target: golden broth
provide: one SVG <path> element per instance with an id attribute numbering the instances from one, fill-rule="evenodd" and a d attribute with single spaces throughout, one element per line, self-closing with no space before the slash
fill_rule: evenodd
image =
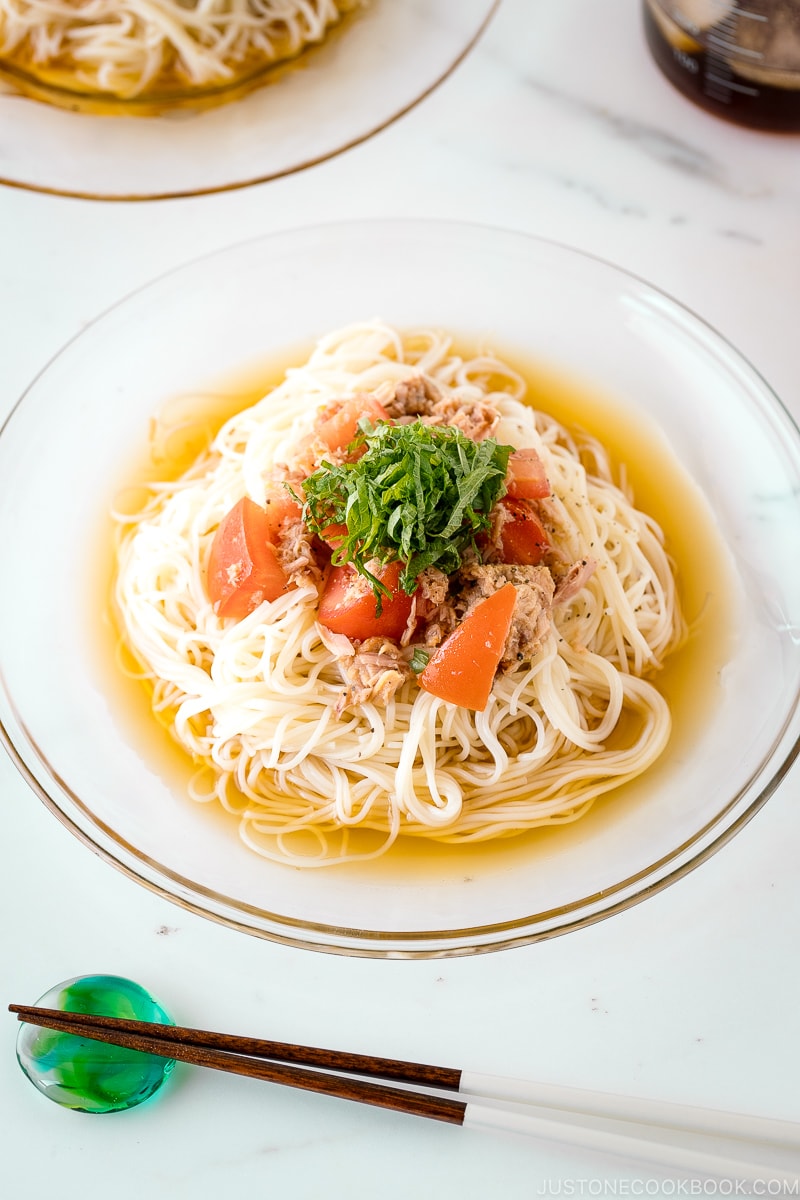
<path id="1" fill-rule="evenodd" d="M 379 860 L 347 865 L 366 880 L 373 874 L 412 884 L 421 874 L 470 876 L 473 864 L 504 866 L 522 860 L 532 863 L 573 837 L 590 838 L 600 822 L 632 805 L 646 804 L 648 789 L 672 770 L 697 739 L 699 729 L 714 703 L 720 670 L 728 659 L 734 636 L 731 564 L 706 500 L 672 454 L 657 428 L 639 413 L 567 376 L 503 351 L 499 355 L 526 379 L 529 402 L 567 426 L 582 428 L 604 444 L 615 467 L 622 463 L 637 506 L 659 522 L 676 569 L 680 599 L 690 632 L 685 644 L 671 655 L 655 680 L 672 711 L 673 727 L 669 745 L 660 760 L 639 778 L 610 789 L 577 821 L 543 827 L 516 836 L 470 845 L 449 845 L 417 837 L 403 837 Z M 151 423 L 148 449 L 121 474 L 133 482 L 115 498 L 115 505 L 131 512 L 140 506 L 143 493 L 133 481 L 176 479 L 207 446 L 224 420 L 259 399 L 280 382 L 287 366 L 305 360 L 309 348 L 299 348 L 227 382 L 217 391 L 173 399 Z M 197 767 L 151 713 L 148 689 L 119 668 L 136 668 L 121 644 L 109 604 L 104 614 L 101 650 L 103 671 L 128 740 L 133 740 L 144 758 L 155 764 L 180 795 Z M 210 802 L 208 817 L 220 822 L 221 837 L 236 831 L 237 819 Z M 349 843 L 353 851 L 375 845 L 376 835 L 352 830 Z M 109 596 L 114 567 L 107 552 L 103 566 L 103 593 Z M 107 526 L 106 545 L 112 540 Z"/>

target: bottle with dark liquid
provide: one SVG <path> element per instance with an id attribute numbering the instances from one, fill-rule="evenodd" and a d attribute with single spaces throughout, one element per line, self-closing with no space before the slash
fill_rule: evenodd
<path id="1" fill-rule="evenodd" d="M 749 127 L 780 132 L 800 132 L 800 0 L 643 0 L 644 32 L 653 57 L 665 76 L 684 94 L 713 114 Z"/>

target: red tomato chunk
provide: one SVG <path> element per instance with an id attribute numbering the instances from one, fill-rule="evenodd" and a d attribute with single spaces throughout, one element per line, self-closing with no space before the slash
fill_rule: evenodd
<path id="1" fill-rule="evenodd" d="M 321 409 L 315 424 L 315 432 L 328 448 L 331 453 L 345 449 L 354 439 L 358 431 L 358 423 L 363 418 L 367 418 L 373 425 L 380 421 L 388 421 L 389 417 L 385 408 L 375 398 L 368 394 L 361 394 L 345 400 L 333 402 Z"/>
<path id="2" fill-rule="evenodd" d="M 506 482 L 508 496 L 517 499 L 539 499 L 549 496 L 551 492 L 544 465 L 537 452 L 531 448 L 513 451 L 509 458 Z"/>
<path id="3" fill-rule="evenodd" d="M 290 584 L 278 560 L 275 544 L 281 520 L 291 512 L 283 506 L 279 496 L 275 500 L 276 507 L 262 508 L 245 496 L 224 517 L 214 537 L 208 559 L 207 582 L 209 596 L 219 616 L 240 619 L 246 616 L 264 601 L 276 600 L 288 590 Z M 287 497 L 289 504 L 299 511 L 291 498 Z"/>
<path id="4" fill-rule="evenodd" d="M 275 545 L 279 543 L 281 529 L 285 522 L 300 519 L 302 511 L 301 507 L 294 499 L 285 487 L 277 483 L 268 484 L 264 507 L 264 511 L 266 518 L 266 539 Z"/>
<path id="5" fill-rule="evenodd" d="M 369 581 L 349 565 L 332 567 L 323 592 L 318 613 L 318 621 L 332 631 L 343 634 L 354 641 L 362 641 L 372 637 L 385 637 L 399 641 L 406 627 L 412 607 L 412 598 L 400 588 L 401 563 L 394 561 L 377 573 L 377 578 L 389 589 L 391 596 L 383 598 L 381 615 L 377 615 L 377 599 Z"/>
<path id="6" fill-rule="evenodd" d="M 512 583 L 506 583 L 503 587 L 476 605 L 466 618 L 433 653 L 419 677 L 419 684 L 426 691 L 446 701 L 477 711 L 483 711 L 488 703 L 496 671 L 501 659 L 510 628 L 516 601 L 516 589 Z"/>
<path id="7" fill-rule="evenodd" d="M 505 510 L 505 519 L 502 525 L 500 535 L 501 552 L 504 562 L 520 565 L 538 565 L 550 546 L 547 534 L 530 502 L 505 497 L 501 502 Z"/>

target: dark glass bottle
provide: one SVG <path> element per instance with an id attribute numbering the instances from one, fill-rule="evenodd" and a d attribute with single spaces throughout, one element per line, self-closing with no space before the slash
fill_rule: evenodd
<path id="1" fill-rule="evenodd" d="M 644 32 L 652 55 L 665 76 L 685 95 L 711 113 L 742 125 L 777 132 L 800 132 L 800 0 L 643 0 Z"/>

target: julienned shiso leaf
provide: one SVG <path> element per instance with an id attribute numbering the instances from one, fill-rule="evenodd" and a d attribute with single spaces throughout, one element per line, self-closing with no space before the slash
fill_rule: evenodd
<path id="1" fill-rule="evenodd" d="M 424 670 L 428 663 L 432 650 L 421 646 L 414 646 L 412 656 L 409 664 L 411 669 L 415 674 L 419 674 Z"/>
<path id="2" fill-rule="evenodd" d="M 366 446 L 361 456 L 338 465 L 325 461 L 304 481 L 304 520 L 311 531 L 321 535 L 331 525 L 346 526 L 347 532 L 332 556 L 335 564 L 350 563 L 371 582 L 380 607 L 381 596 L 390 594 L 365 564 L 377 559 L 381 566 L 396 559 L 404 564 L 399 583 L 409 595 L 415 590 L 417 577 L 425 568 L 434 565 L 448 575 L 460 566 L 462 550 L 475 546 L 475 536 L 490 527 L 489 511 L 505 489 L 504 482 L 512 447 L 488 438 L 476 443 L 454 426 L 426 425 L 418 421 L 402 425 L 363 422 L 351 450 Z"/>

